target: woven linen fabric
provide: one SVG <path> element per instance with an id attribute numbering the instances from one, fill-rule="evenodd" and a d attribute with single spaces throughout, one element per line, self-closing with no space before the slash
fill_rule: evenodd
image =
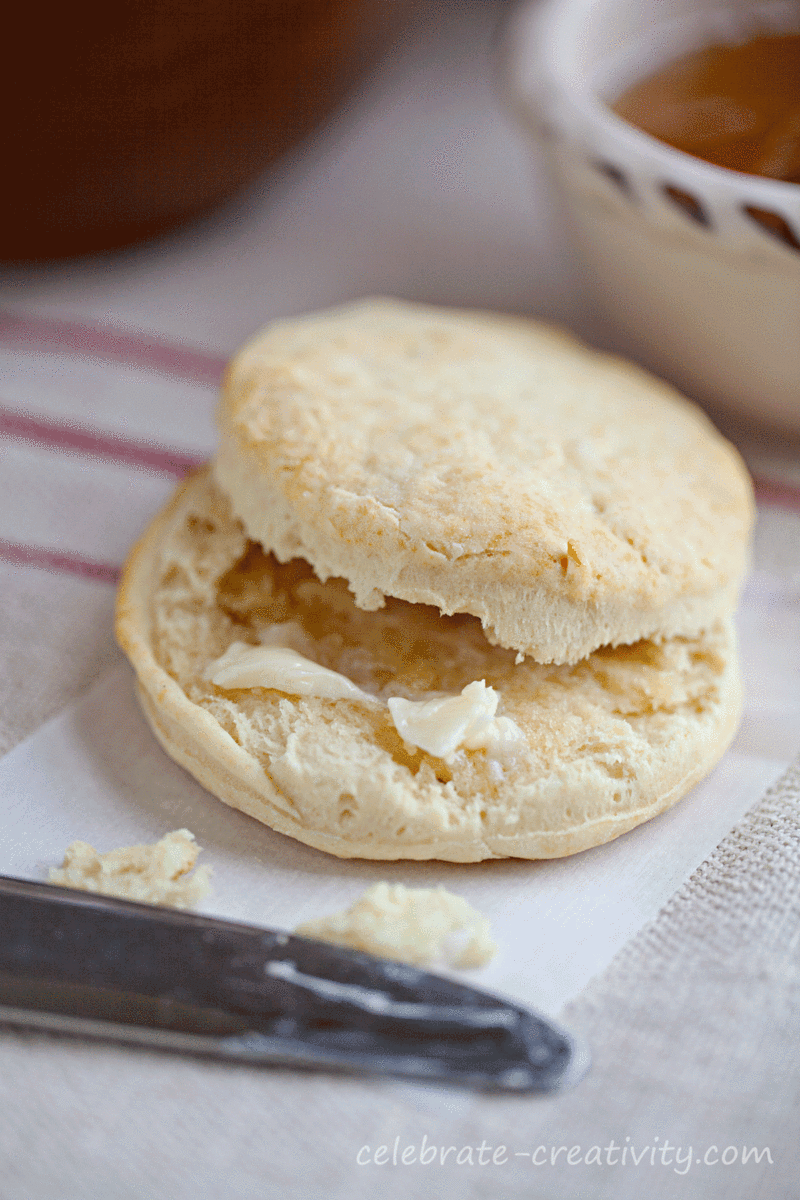
<path id="1" fill-rule="evenodd" d="M 689 1196 L 780 1200 L 798 1195 L 792 1115 L 797 1106 L 796 1050 L 800 1021 L 796 954 L 800 834 L 796 813 L 799 777 L 795 767 L 721 845 L 663 911 L 562 1016 L 591 1046 L 594 1066 L 579 1087 L 563 1096 L 513 1100 L 430 1093 L 397 1084 L 243 1068 L 4 1030 L 0 1036 L 0 1200 L 183 1200 L 262 1200 L 274 1196 L 352 1200 L 369 1197 L 541 1197 L 556 1200 Z M 113 583 L 121 552 L 184 466 L 114 441 L 94 447 L 95 459 L 65 456 L 74 428 L 27 426 L 13 413 L 3 470 L 19 497 L 5 512 L 0 544 L 3 620 L 0 626 L 0 749 L 7 750 L 84 691 L 118 656 L 111 634 Z M 800 520 L 795 512 L 766 503 L 760 507 L 754 566 L 786 580 L 797 570 Z M 21 487 L 38 454 L 53 468 L 47 488 Z M 395 1166 L 390 1156 L 410 1147 L 434 1161 Z M 373 1154 L 386 1145 L 389 1164 L 358 1164 L 364 1146 Z M 736 1150 L 737 1162 L 703 1164 L 703 1155 Z M 681 1173 L 688 1145 L 700 1160 Z M 743 1147 L 759 1151 L 760 1161 L 741 1162 Z M 640 1165 L 618 1161 L 626 1145 Z M 497 1163 L 483 1161 L 504 1146 Z"/>
<path id="2" fill-rule="evenodd" d="M 3 1199 L 49 1200 L 53 1197 L 168 1200 L 287 1196 L 298 1200 L 426 1197 L 495 1200 L 500 1196 L 566 1200 L 701 1196 L 706 1200 L 795 1200 L 798 1172 L 795 1120 L 798 1103 L 800 856 L 800 762 L 767 794 L 666 906 L 656 921 L 638 935 L 563 1017 L 593 1046 L 593 1069 L 578 1088 L 555 1098 L 448 1100 L 427 1106 L 398 1085 L 235 1067 L 4 1031 L 0 1039 L 0 1156 Z M 434 1161 L 359 1165 L 358 1155 L 396 1146 Z"/>
<path id="3" fill-rule="evenodd" d="M 800 1096 L 797 1048 L 800 1041 L 800 764 L 798 760 L 690 878 L 652 924 L 630 942 L 601 977 L 561 1015 L 568 1024 L 583 1031 L 594 1050 L 594 1066 L 581 1087 L 560 1098 L 536 1131 L 535 1142 L 548 1148 L 582 1146 L 581 1162 L 570 1167 L 560 1154 L 554 1166 L 518 1169 L 504 1195 L 633 1200 L 645 1194 L 651 1197 L 701 1196 L 706 1200 L 788 1200 L 797 1196 L 800 1161 L 795 1128 Z M 533 1151 L 523 1114 L 503 1102 L 504 1113 L 480 1125 L 488 1142 L 500 1135 Z M 587 1161 L 592 1145 L 602 1148 L 602 1165 Z M 630 1153 L 621 1161 L 624 1146 L 635 1151 L 639 1167 Z M 746 1164 L 742 1160 L 744 1147 L 752 1151 Z M 619 1150 L 605 1153 L 612 1141 Z"/>

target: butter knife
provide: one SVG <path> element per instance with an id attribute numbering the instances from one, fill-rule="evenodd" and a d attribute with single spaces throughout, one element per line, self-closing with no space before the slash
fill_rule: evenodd
<path id="1" fill-rule="evenodd" d="M 423 970 L 286 933 L 190 913 L 130 902 L 0 875 L 0 1023 L 239 1061 L 386 1075 L 508 1093 L 547 1092 L 576 1083 L 588 1067 L 588 1055 L 565 1030 L 541 1016 L 501 998 Z"/>

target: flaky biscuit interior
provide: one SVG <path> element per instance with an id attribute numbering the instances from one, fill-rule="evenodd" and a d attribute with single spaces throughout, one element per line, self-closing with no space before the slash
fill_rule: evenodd
<path id="1" fill-rule="evenodd" d="M 118 606 L 118 637 L 136 668 L 144 711 L 165 749 L 221 799 L 300 841 L 344 857 L 475 860 L 497 857 L 552 857 L 573 853 L 617 836 L 674 803 L 716 763 L 733 734 L 741 703 L 733 623 L 722 621 L 705 635 L 600 650 L 572 667 L 516 661 L 515 652 L 488 644 L 477 618 L 463 614 L 443 618 L 434 608 L 392 599 L 377 613 L 359 610 L 343 580 L 319 581 L 308 564 L 298 559 L 282 565 L 249 539 L 207 471 L 189 480 L 143 538 L 127 565 Z M 293 697 L 264 687 L 224 692 L 206 679 L 207 667 L 235 641 L 257 643 L 278 627 L 278 640 L 347 677 L 382 701 L 393 695 L 416 699 L 457 691 L 479 678 L 500 692 L 502 714 L 513 718 L 525 736 L 517 754 L 501 762 L 482 750 L 460 750 L 449 763 L 403 744 L 385 705 Z"/>

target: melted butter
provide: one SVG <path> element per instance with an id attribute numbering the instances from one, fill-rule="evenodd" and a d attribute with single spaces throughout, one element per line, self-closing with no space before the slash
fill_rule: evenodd
<path id="1" fill-rule="evenodd" d="M 297 652 L 284 646 L 268 645 L 253 646 L 237 642 L 232 644 L 224 654 L 210 665 L 206 672 L 206 678 L 222 689 L 245 689 L 260 687 L 279 691 L 292 695 L 335 700 L 344 699 L 375 704 L 381 702 L 358 687 L 344 675 L 321 666 Z"/>
<path id="2" fill-rule="evenodd" d="M 523 735 L 513 719 L 496 715 L 500 696 L 482 680 L 467 684 L 459 695 L 416 701 L 395 697 L 388 699 L 388 708 L 396 730 L 407 744 L 447 760 L 460 749 L 485 749 L 491 757 L 503 761 L 512 757 Z M 293 649 L 278 645 L 251 645 L 236 641 L 206 669 L 206 678 L 216 686 L 228 690 L 262 687 L 291 695 L 336 700 L 342 699 L 375 705 L 383 702 L 359 688 L 343 674 L 323 667 Z"/>
<path id="3" fill-rule="evenodd" d="M 612 107 L 624 119 L 671 146 L 712 163 L 746 173 L 800 183 L 800 32 L 778 36 L 762 36 L 741 44 L 715 45 L 679 58 L 624 93 Z"/>
<path id="4" fill-rule="evenodd" d="M 401 698 L 389 698 L 388 705 L 394 724 L 404 741 L 446 761 L 460 748 L 471 749 L 486 749 L 493 758 L 504 758 L 512 754 L 522 736 L 518 726 L 509 718 L 496 716 L 500 695 L 483 681 L 477 681 L 465 686 L 460 695 L 421 701 L 413 701 Z"/>

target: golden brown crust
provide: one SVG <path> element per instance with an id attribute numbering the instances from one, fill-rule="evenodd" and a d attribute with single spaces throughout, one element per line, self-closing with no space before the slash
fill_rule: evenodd
<path id="1" fill-rule="evenodd" d="M 746 565 L 753 504 L 749 479 L 738 455 L 696 407 L 634 365 L 594 353 L 565 334 L 524 319 L 382 301 L 370 301 L 274 325 L 245 346 L 229 370 L 220 411 L 221 444 L 215 467 L 217 478 L 250 535 L 283 561 L 301 555 L 321 577 L 345 577 L 362 609 L 378 608 L 386 595 L 478 616 L 490 640 L 545 662 L 577 662 L 601 645 L 698 633 L 732 611 Z"/>

